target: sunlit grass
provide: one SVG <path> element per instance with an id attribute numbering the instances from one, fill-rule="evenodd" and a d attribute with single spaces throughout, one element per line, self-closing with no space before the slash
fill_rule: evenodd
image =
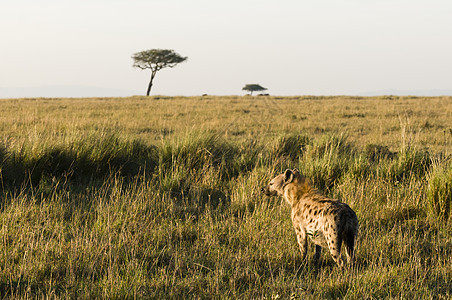
<path id="1" fill-rule="evenodd" d="M 452 100 L 447 98 L 253 97 L 159 97 L 146 98 L 88 99 L 36 99 L 0 100 L 0 190 L 0 294 L 2 298 L 185 298 L 378 299 L 382 298 L 447 299 L 452 295 L 452 231 L 450 213 L 450 161 L 452 145 Z M 259 190 L 273 176 L 289 167 L 300 168 L 324 194 L 342 199 L 356 211 L 360 224 L 355 267 L 340 271 L 324 250 L 320 266 L 301 261 L 290 218 L 290 209 L 282 199 L 263 197 Z M 312 245 L 307 259 L 314 255 Z"/>

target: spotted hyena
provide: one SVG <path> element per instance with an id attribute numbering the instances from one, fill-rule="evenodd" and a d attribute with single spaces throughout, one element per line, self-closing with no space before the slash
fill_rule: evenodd
<path id="1" fill-rule="evenodd" d="M 311 187 L 308 181 L 297 169 L 291 170 L 287 169 L 284 173 L 279 175 L 272 179 L 268 185 L 261 190 L 268 196 L 282 196 L 291 206 L 292 211 L 291 216 L 303 260 L 306 257 L 308 236 L 316 245 L 316 249 L 314 258 L 315 262 L 319 260 L 322 247 L 328 247 L 334 261 L 342 268 L 344 264 L 340 254 L 342 242 L 345 243 L 347 263 L 351 264 L 354 257 L 354 251 L 355 241 L 358 231 L 358 220 L 354 211 L 346 204 L 334 199 L 330 199 L 322 195 L 315 189 Z"/>

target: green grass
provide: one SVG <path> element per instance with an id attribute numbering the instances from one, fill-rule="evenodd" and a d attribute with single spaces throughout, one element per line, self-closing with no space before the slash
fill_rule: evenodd
<path id="1" fill-rule="evenodd" d="M 447 162 L 443 162 L 437 163 L 431 168 L 430 174 L 427 175 L 428 180 L 427 195 L 427 199 L 431 213 L 439 219 L 439 222 L 444 222 L 446 223 L 450 221 L 451 217 L 452 191 L 452 166 L 449 160 Z"/>
<path id="2" fill-rule="evenodd" d="M 86 99 L 22 99 L 0 100 L 0 271 L 0 298 L 142 298 L 165 299 L 169 298 L 364 299 L 400 298 L 427 299 L 449 299 L 452 295 L 452 226 L 450 208 L 451 196 L 452 102 L 450 98 L 264 97 L 160 97 L 146 98 Z M 263 197 L 259 189 L 287 167 L 298 168 L 325 194 L 342 199 L 356 211 L 360 224 L 355 267 L 340 271 L 325 250 L 322 254 L 320 266 L 302 262 L 290 219 L 290 209 L 282 199 Z M 311 244 L 308 259 L 312 259 L 314 250 Z"/>

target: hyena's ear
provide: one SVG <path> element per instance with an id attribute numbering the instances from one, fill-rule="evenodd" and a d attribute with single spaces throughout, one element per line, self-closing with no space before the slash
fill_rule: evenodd
<path id="1" fill-rule="evenodd" d="M 287 184 L 292 182 L 294 177 L 293 171 L 289 169 L 287 169 L 284 174 L 284 183 L 286 183 Z"/>
<path id="2" fill-rule="evenodd" d="M 292 170 L 294 180 L 296 177 L 299 180 L 303 178 L 303 177 L 300 172 L 297 168 L 296 168 Z"/>

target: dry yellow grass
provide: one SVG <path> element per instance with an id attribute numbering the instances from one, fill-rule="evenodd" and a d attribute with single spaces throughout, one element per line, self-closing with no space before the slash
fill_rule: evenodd
<path id="1" fill-rule="evenodd" d="M 452 174 L 452 98 L 379 97 L 375 98 L 331 97 L 157 97 L 71 99 L 0 99 L 0 298 L 188 298 L 377 299 L 388 298 L 447 299 L 452 296 L 452 229 L 450 213 Z M 271 177 L 288 167 L 298 168 L 312 179 L 313 184 L 327 195 L 344 199 L 357 213 L 360 223 L 355 268 L 342 272 L 327 255 L 322 255 L 322 266 L 302 265 L 290 220 L 289 209 L 282 201 L 264 198 L 258 191 Z"/>
<path id="2" fill-rule="evenodd" d="M 163 137 L 182 136 L 193 130 L 212 131 L 231 140 L 238 141 L 252 137 L 261 141 L 286 133 L 299 132 L 314 136 L 330 133 L 345 133 L 351 141 L 363 146 L 370 143 L 386 145 L 394 150 L 400 148 L 402 142 L 414 141 L 435 151 L 451 151 L 449 146 L 452 140 L 452 99 L 448 97 L 425 98 L 411 97 L 379 97 L 375 98 L 337 97 L 209 97 L 157 97 L 147 98 L 135 97 L 131 98 L 53 99 L 26 99 L 0 100 L 1 109 L 0 130 L 2 136 L 21 140 L 37 138 L 56 140 L 61 140 L 67 137 L 103 132 L 116 132 L 131 138 L 138 138 L 148 142 L 153 142 Z"/>

